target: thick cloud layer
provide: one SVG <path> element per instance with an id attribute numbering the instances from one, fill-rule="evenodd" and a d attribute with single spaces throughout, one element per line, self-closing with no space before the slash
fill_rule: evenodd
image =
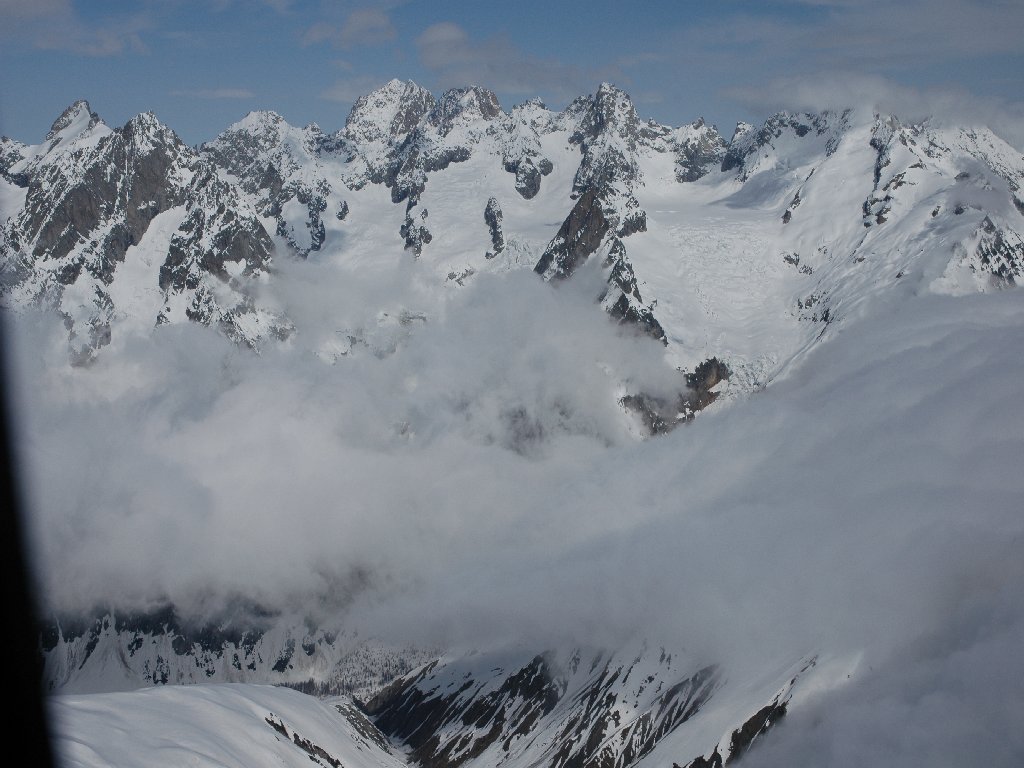
<path id="1" fill-rule="evenodd" d="M 666 390 L 679 380 L 662 362 L 660 346 L 623 335 L 598 312 L 586 291 L 555 290 L 526 275 L 485 276 L 425 322 L 377 323 L 396 351 L 379 358 L 360 344 L 333 366 L 314 356 L 303 339 L 255 358 L 199 328 L 160 328 L 153 338 L 125 342 L 86 371 L 64 365 L 60 329 L 31 317 L 17 321 L 16 369 L 21 387 L 21 437 L 43 584 L 50 604 L 58 610 L 100 602 L 132 604 L 168 597 L 199 612 L 240 593 L 264 605 L 289 606 L 407 642 L 486 647 L 516 637 L 540 646 L 581 640 L 613 644 L 637 633 L 727 666 L 733 674 L 813 653 L 858 660 L 848 684 L 805 701 L 755 757 L 766 764 L 872 762 L 942 762 L 949 753 L 1005 765 L 1024 752 L 1012 726 L 1024 711 L 1017 654 L 1024 627 L 1024 514 L 1024 410 L 1020 406 L 1024 302 L 1016 291 L 971 297 L 918 297 L 884 317 L 851 324 L 763 391 L 707 413 L 667 437 L 638 443 L 616 401 L 626 376 L 638 388 Z M 350 320 L 341 300 L 336 318 L 306 317 L 309 327 L 340 327 Z M 410 284 L 403 306 L 415 307 L 416 288 Z"/>

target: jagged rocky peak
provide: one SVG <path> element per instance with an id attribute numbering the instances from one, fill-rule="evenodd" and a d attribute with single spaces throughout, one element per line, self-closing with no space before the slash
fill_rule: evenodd
<path id="1" fill-rule="evenodd" d="M 800 142 L 814 139 L 821 143 L 825 157 L 830 156 L 836 149 L 849 124 L 851 109 L 839 113 L 829 110 L 818 113 L 794 113 L 782 111 L 768 118 L 759 128 L 743 122 L 738 123 L 722 159 L 721 171 L 737 170 L 739 176 L 743 181 L 758 168 L 759 163 L 775 151 L 785 151 L 784 147 L 795 141 Z"/>
<path id="2" fill-rule="evenodd" d="M 418 124 L 434 107 L 436 102 L 432 94 L 412 81 L 392 79 L 387 84 L 358 99 L 353 106 L 347 118 L 344 133 L 345 137 L 354 142 L 391 142 L 400 141 L 415 129 Z"/>
<path id="3" fill-rule="evenodd" d="M 267 208 L 279 194 L 287 176 L 298 167 L 300 161 L 307 159 L 315 153 L 322 139 L 322 135 L 317 127 L 299 129 L 292 126 L 278 113 L 266 111 L 258 111 L 249 113 L 210 142 L 201 146 L 200 151 L 217 165 L 239 178 L 245 191 L 258 197 L 262 208 Z"/>
<path id="4" fill-rule="evenodd" d="M 121 128 L 116 132 L 138 152 L 142 154 L 147 154 L 158 149 L 170 151 L 176 154 L 188 148 L 174 131 L 163 123 L 151 112 L 143 112 L 132 118 Z"/>
<path id="5" fill-rule="evenodd" d="M 289 124 L 280 114 L 270 111 L 254 111 L 248 113 L 243 119 L 233 124 L 212 141 L 202 145 L 201 151 L 208 154 L 229 171 L 244 170 L 247 165 L 269 153 L 278 154 L 287 150 L 286 143 L 290 141 L 299 144 L 307 153 L 315 151 L 323 135 L 315 123 L 300 130 Z"/>
<path id="6" fill-rule="evenodd" d="M 533 98 L 512 107 L 509 114 L 516 119 L 528 125 L 538 132 L 544 132 L 550 128 L 554 114 L 540 98 Z"/>
<path id="7" fill-rule="evenodd" d="M 629 95 L 612 84 L 603 82 L 581 115 L 575 140 L 584 142 L 606 133 L 612 133 L 634 145 L 642 124 Z"/>
<path id="8" fill-rule="evenodd" d="M 499 117 L 503 114 L 501 107 L 496 95 L 490 90 L 477 86 L 449 89 L 436 104 L 429 117 L 430 123 L 436 127 L 440 135 L 445 136 L 458 126 L 463 126 L 480 120 L 489 121 Z"/>
<path id="9" fill-rule="evenodd" d="M 195 159 L 194 154 L 173 132 L 150 113 L 143 113 L 103 138 L 88 156 L 64 157 L 72 153 L 62 152 L 56 158 L 37 169 L 31 180 L 25 206 L 15 224 L 20 242 L 33 244 L 32 253 L 51 260 L 60 259 L 90 240 L 92 233 L 108 222 L 103 242 L 93 253 L 97 276 L 109 282 L 115 264 L 123 259 L 126 248 L 138 242 L 153 217 L 180 202 L 185 173 L 180 161 L 188 164 Z M 84 265 L 85 253 L 80 247 L 78 256 L 58 278 L 63 285 L 74 281 Z"/>
<path id="10" fill-rule="evenodd" d="M 704 176 L 713 168 L 721 164 L 727 149 L 727 143 L 715 126 L 708 126 L 702 117 L 692 123 L 676 129 L 669 134 L 669 142 L 677 158 L 676 171 L 676 179 L 680 182 L 693 182 Z"/>
<path id="11" fill-rule="evenodd" d="M 597 190 L 592 188 L 587 190 L 581 195 L 535 266 L 534 271 L 548 280 L 559 280 L 568 278 L 596 251 L 603 241 L 610 228 L 610 223 L 605 213 L 605 204 Z"/>
<path id="12" fill-rule="evenodd" d="M 750 145 L 755 128 L 752 124 L 741 121 L 737 123 L 722 160 L 721 169 L 724 173 L 735 169 L 742 165 L 743 160 Z"/>
<path id="13" fill-rule="evenodd" d="M 574 101 L 564 114 L 575 121 L 575 129 L 570 137 L 570 142 L 581 145 L 583 157 L 574 179 L 572 196 L 577 197 L 593 186 L 607 192 L 613 188 L 626 195 L 631 194 L 633 186 L 642 179 L 637 159 L 637 151 L 642 125 L 630 97 L 624 92 L 609 83 L 602 83 L 596 94 L 583 102 Z"/>
<path id="14" fill-rule="evenodd" d="M 28 147 L 23 143 L 3 135 L 0 139 L 0 177 L 17 184 L 17 181 L 9 174 L 9 170 L 16 164 L 21 162 L 25 157 Z M 24 182 L 20 186 L 27 184 L 27 180 L 21 180 Z"/>
<path id="15" fill-rule="evenodd" d="M 78 100 L 65 109 L 59 117 L 55 120 L 45 138 L 46 142 L 77 136 L 103 122 L 100 117 L 91 108 L 88 102 L 84 100 Z"/>
<path id="16" fill-rule="evenodd" d="M 202 150 L 216 152 L 228 146 L 236 145 L 238 150 L 246 150 L 250 152 L 267 151 L 273 149 L 282 142 L 286 134 L 292 128 L 280 114 L 272 111 L 251 111 L 243 118 L 232 125 L 211 142 L 203 145 Z"/>
<path id="17" fill-rule="evenodd" d="M 484 214 L 484 219 L 489 231 L 494 251 L 489 251 L 485 254 L 486 258 L 492 258 L 501 253 L 505 247 L 505 242 L 502 227 L 503 213 L 499 203 L 495 197 L 490 197 L 485 207 Z"/>

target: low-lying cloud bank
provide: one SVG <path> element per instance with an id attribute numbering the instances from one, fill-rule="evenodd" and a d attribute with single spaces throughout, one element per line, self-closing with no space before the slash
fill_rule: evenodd
<path id="1" fill-rule="evenodd" d="M 15 323 L 22 446 L 42 582 L 54 609 L 166 599 L 201 613 L 228 595 L 343 620 L 402 642 L 484 647 L 517 638 L 540 646 L 581 641 L 612 644 L 638 634 L 727 666 L 731 674 L 818 651 L 861 660 L 848 685 L 807 701 L 750 761 L 768 765 L 807 761 L 922 764 L 952 754 L 999 766 L 1024 754 L 1015 724 L 1024 712 L 1019 649 L 1024 633 L 1024 474 L 1024 410 L 1020 405 L 1024 304 L 1018 291 L 967 297 L 919 297 L 884 317 L 850 325 L 766 390 L 708 413 L 664 438 L 637 443 L 617 402 L 622 377 L 650 390 L 674 385 L 657 346 L 620 334 L 583 295 L 553 290 L 528 275 L 488 276 L 425 322 L 397 323 L 397 351 L 380 359 L 361 347 L 328 366 L 300 340 L 253 357 L 200 328 L 161 328 L 152 338 L 127 342 L 86 371 L 65 367 L 60 328 L 26 316 Z"/>

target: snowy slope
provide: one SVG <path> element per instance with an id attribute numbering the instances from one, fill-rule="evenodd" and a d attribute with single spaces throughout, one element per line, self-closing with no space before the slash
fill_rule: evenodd
<path id="1" fill-rule="evenodd" d="M 308 766 L 312 763 L 325 768 L 396 768 L 407 764 L 353 708 L 347 700 L 323 701 L 288 689 L 240 684 L 150 689 L 128 693 L 54 696 L 49 702 L 56 733 L 56 751 L 62 765 L 80 767 L 186 765 L 246 768 L 253 765 Z"/>

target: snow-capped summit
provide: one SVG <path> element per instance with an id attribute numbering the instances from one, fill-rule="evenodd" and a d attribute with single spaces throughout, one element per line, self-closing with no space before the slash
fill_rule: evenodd
<path id="1" fill-rule="evenodd" d="M 59 117 L 55 120 L 45 138 L 45 142 L 52 142 L 56 139 L 58 143 L 67 139 L 76 137 L 100 124 L 102 120 L 91 108 L 88 102 L 84 100 L 78 100 L 66 108 Z M 50 149 L 55 148 L 56 144 L 51 144 Z"/>
<path id="2" fill-rule="evenodd" d="M 458 127 L 465 127 L 498 118 L 503 112 L 496 96 L 492 91 L 476 86 L 452 89 L 445 92 L 429 114 L 429 122 L 436 127 L 439 135 L 445 136 Z"/>
<path id="3" fill-rule="evenodd" d="M 436 105 L 432 94 L 412 81 L 393 79 L 382 87 L 356 100 L 346 120 L 344 131 L 345 137 L 358 144 L 402 141 Z"/>

